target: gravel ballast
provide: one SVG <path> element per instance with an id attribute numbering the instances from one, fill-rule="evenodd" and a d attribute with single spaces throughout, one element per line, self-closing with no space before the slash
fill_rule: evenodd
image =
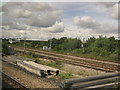
<path id="1" fill-rule="evenodd" d="M 14 78 L 18 81 L 25 85 L 26 86 L 30 88 L 59 88 L 55 85 L 56 84 L 51 82 L 53 81 L 49 82 L 47 79 L 45 82 L 45 78 L 43 81 L 42 78 L 36 76 L 31 74 L 29 74 L 26 72 L 17 68 L 16 68 L 13 66 L 5 62 L 3 62 L 2 67 L 3 72 L 7 73 L 9 75 Z"/>

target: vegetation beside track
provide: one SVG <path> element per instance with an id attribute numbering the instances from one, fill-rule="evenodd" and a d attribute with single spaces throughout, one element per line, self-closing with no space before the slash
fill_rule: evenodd
<path id="1" fill-rule="evenodd" d="M 51 45 L 52 47 L 51 52 L 54 52 L 66 54 L 77 56 L 88 58 L 97 59 L 112 61 L 116 62 L 120 62 L 120 56 L 119 58 L 120 52 L 119 54 L 120 48 L 119 49 L 120 43 L 120 41 L 115 39 L 114 37 L 109 37 L 109 38 L 101 36 L 98 38 L 96 38 L 92 37 L 85 41 L 84 42 L 79 39 L 75 38 L 74 39 L 70 38 L 63 37 L 59 39 L 56 39 L 54 38 L 50 40 L 46 41 L 31 41 L 26 40 L 26 48 L 33 48 L 38 50 L 42 50 L 43 45 L 44 46 L 48 46 L 48 47 L 50 46 L 50 42 L 52 41 L 52 45 Z M 16 42 L 11 45 L 16 46 L 22 47 L 24 46 L 24 42 L 22 39 L 20 42 Z M 3 43 L 3 48 L 4 46 L 4 41 Z"/>
<path id="2" fill-rule="evenodd" d="M 62 79 L 68 79 L 72 77 L 73 76 L 72 73 L 62 73 L 58 75 L 57 78 Z"/>
<path id="3" fill-rule="evenodd" d="M 62 68 L 62 61 L 57 60 L 59 61 L 49 61 L 43 60 L 39 58 L 39 55 L 37 55 L 31 52 L 29 52 L 25 54 L 21 53 L 15 55 L 21 56 L 26 58 L 30 58 L 30 60 L 34 60 L 36 63 L 48 66 L 54 67 L 60 69 Z"/>

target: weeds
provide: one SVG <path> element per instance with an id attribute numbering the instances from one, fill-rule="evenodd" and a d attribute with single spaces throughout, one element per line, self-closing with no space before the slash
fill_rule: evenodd
<path id="1" fill-rule="evenodd" d="M 57 76 L 57 77 L 61 79 L 68 79 L 72 77 L 73 75 L 70 73 L 62 73 Z"/>
<path id="2" fill-rule="evenodd" d="M 93 73 L 87 72 L 83 70 L 77 73 L 80 75 L 85 76 L 91 76 L 98 75 L 98 73 Z"/>
<path id="3" fill-rule="evenodd" d="M 42 64 L 48 66 L 59 68 L 59 69 L 62 68 L 62 62 L 56 61 L 50 62 L 37 59 L 34 61 L 39 64 Z"/>

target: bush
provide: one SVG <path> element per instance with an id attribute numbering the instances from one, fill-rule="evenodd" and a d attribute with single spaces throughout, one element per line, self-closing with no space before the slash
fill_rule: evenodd
<path id="1" fill-rule="evenodd" d="M 103 48 L 100 52 L 100 56 L 107 57 L 110 55 L 110 52 L 106 51 L 108 50 L 103 50 Z"/>
<path id="2" fill-rule="evenodd" d="M 96 55 L 100 55 L 101 49 L 96 47 L 93 47 L 92 49 L 92 53 L 94 53 Z"/>
<path id="3" fill-rule="evenodd" d="M 35 58 L 38 58 L 38 55 L 35 54 L 31 52 L 30 52 L 27 54 Z"/>
<path id="4" fill-rule="evenodd" d="M 111 54 L 110 56 L 111 60 L 113 60 L 119 62 L 120 62 L 120 60 L 118 54 Z"/>

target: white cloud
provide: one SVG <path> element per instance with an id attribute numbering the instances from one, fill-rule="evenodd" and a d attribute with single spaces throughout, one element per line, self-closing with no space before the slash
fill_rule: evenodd
<path id="1" fill-rule="evenodd" d="M 49 27 L 46 29 L 52 33 L 63 32 L 64 30 L 64 26 L 63 22 L 57 22 L 51 27 Z"/>
<path id="2" fill-rule="evenodd" d="M 102 34 L 107 33 L 111 33 L 115 34 L 113 33 L 118 33 L 118 23 L 114 20 L 112 20 L 101 22 L 96 21 L 96 20 L 89 16 L 85 16 L 81 17 L 77 16 L 75 17 L 74 18 L 74 24 L 78 26 L 78 28 L 83 28 L 85 30 L 91 29 L 91 30 L 95 32 L 93 33 L 95 33 L 98 34 L 96 33 Z"/>
<path id="3" fill-rule="evenodd" d="M 102 33 L 105 34 L 103 33 L 113 34 L 117 34 L 118 32 L 118 22 L 117 22 L 113 20 L 114 21 L 110 20 L 112 21 L 106 21 L 101 23 L 101 24 L 98 28 L 97 30 L 94 30 L 98 33 Z"/>
<path id="4" fill-rule="evenodd" d="M 57 22 L 53 25 L 54 26 L 41 28 L 35 27 L 31 29 L 25 30 L 14 30 L 16 29 L 12 30 L 3 30 L 2 32 L 3 36 L 2 34 L 3 38 L 22 38 L 26 37 L 28 39 L 36 39 L 43 40 L 47 40 L 51 38 L 52 38 L 57 35 L 58 37 L 57 33 L 62 33 L 64 30 L 64 24 L 61 22 Z"/>
<path id="5" fill-rule="evenodd" d="M 108 18 L 109 17 L 113 19 L 118 19 L 118 11 L 119 13 L 118 9 L 119 11 L 118 7 L 119 9 L 118 4 L 119 6 L 118 2 L 97 2 L 92 4 L 95 5 L 96 9 L 96 11 L 103 12 L 108 14 Z"/>
<path id="6" fill-rule="evenodd" d="M 119 8 L 118 10 L 118 4 L 114 4 L 116 5 L 113 5 L 112 9 L 111 7 L 109 11 L 110 12 L 110 16 L 113 18 L 118 20 L 118 14 L 119 10 L 118 12 Z"/>
<path id="7" fill-rule="evenodd" d="M 110 3 L 108 2 L 100 3 L 93 5 L 92 3 L 92 7 L 88 6 L 89 3 L 84 3 L 84 5 L 76 3 L 74 3 L 74 6 L 78 5 L 77 6 L 72 8 L 72 2 L 70 6 L 67 2 L 65 6 L 64 3 L 61 4 L 57 3 L 59 4 L 53 3 L 55 4 L 49 3 L 51 4 L 45 3 L 32 3 L 34 2 L 28 3 L 29 2 L 23 3 L 16 3 L 12 2 L 14 3 L 8 3 L 4 6 L 3 11 L 4 11 L 2 19 L 3 31 L 3 37 L 22 37 L 24 36 L 24 32 L 26 29 L 26 38 L 30 39 L 34 39 L 47 40 L 54 37 L 56 38 L 65 37 L 69 37 L 73 38 L 78 37 L 83 37 L 82 35 L 87 38 L 87 37 L 94 36 L 105 35 L 109 36 L 112 35 L 116 35 L 118 29 L 117 28 L 117 24 L 115 20 L 117 19 L 117 9 L 115 8 L 118 8 L 116 3 Z M 63 23 L 60 18 L 63 13 L 67 16 L 63 16 L 63 17 L 64 23 Z M 86 13 L 82 12 L 85 10 L 87 10 L 90 12 Z M 103 17 L 103 15 L 105 15 L 107 14 L 109 18 Z M 72 19 L 74 16 L 74 26 L 73 24 Z M 59 8 L 60 6 L 62 10 L 57 9 Z M 62 4 L 64 6 L 66 7 L 62 7 Z M 76 13 L 79 11 L 81 13 Z M 64 24 L 65 23 L 66 26 L 64 26 Z M 64 20 L 69 19 L 66 21 Z M 64 29 L 67 28 L 69 29 Z"/>
<path id="8" fill-rule="evenodd" d="M 74 25 L 75 23 L 78 27 L 85 28 L 92 28 L 90 29 L 95 28 L 99 26 L 99 23 L 91 17 L 89 16 L 85 16 L 81 17 L 78 16 L 74 17 Z"/>
<path id="9" fill-rule="evenodd" d="M 31 2 L 8 2 L 2 6 L 2 12 L 5 12 L 2 15 L 2 23 L 1 25 L 3 32 L 2 34 L 3 38 L 11 38 L 9 37 L 17 38 L 15 37 L 23 38 L 24 36 L 28 39 L 35 39 L 46 40 L 50 38 L 53 34 L 64 32 L 64 24 L 60 19 L 61 14 L 62 16 L 62 11 L 56 8 L 55 8 L 51 5 L 47 3 Z M 23 33 L 26 32 L 26 34 Z"/>

